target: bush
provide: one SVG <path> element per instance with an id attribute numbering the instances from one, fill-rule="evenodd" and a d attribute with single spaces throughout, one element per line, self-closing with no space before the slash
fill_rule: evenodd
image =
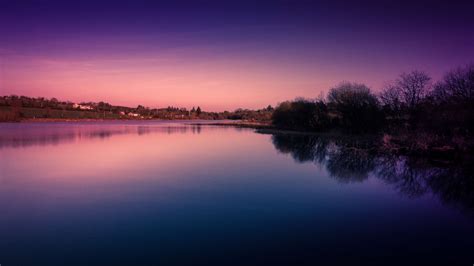
<path id="1" fill-rule="evenodd" d="M 379 103 L 377 98 L 366 85 L 356 83 L 344 82 L 331 89 L 328 95 L 328 106 L 339 118 L 339 126 L 346 130 L 354 132 L 358 132 L 373 131 L 377 129 L 382 125 L 383 117 L 382 113 L 379 107 Z"/>
<path id="2" fill-rule="evenodd" d="M 463 68 L 458 68 L 447 73 L 441 81 L 437 83 L 427 102 L 422 115 L 423 119 L 421 124 L 425 127 L 429 127 L 430 130 L 440 133 L 450 135 L 456 132 L 464 134 L 472 134 L 474 130 L 474 64 Z"/>
<path id="3" fill-rule="evenodd" d="M 328 128 L 329 122 L 328 110 L 326 104 L 321 101 L 314 101 L 302 99 L 295 99 L 297 100 L 283 102 L 277 106 L 272 115 L 272 122 L 277 128 L 311 131 L 321 131 Z"/>

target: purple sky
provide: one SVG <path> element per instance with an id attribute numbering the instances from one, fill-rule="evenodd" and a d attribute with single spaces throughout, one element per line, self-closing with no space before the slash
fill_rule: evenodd
<path id="1" fill-rule="evenodd" d="M 377 91 L 387 82 L 394 79 L 401 73 L 417 69 L 428 72 L 434 79 L 440 78 L 444 72 L 458 66 L 474 62 L 474 4 L 451 1 L 439 4 L 426 1 L 361 1 L 346 3 L 339 1 L 233 1 L 210 2 L 206 1 L 176 1 L 165 3 L 154 1 L 7 1 L 0 2 L 0 95 L 13 94 L 52 97 L 76 101 L 105 101 L 115 104 L 134 106 L 140 104 L 156 107 L 172 105 L 188 107 L 200 105 L 207 110 L 231 110 L 238 107 L 259 108 L 299 96 L 313 98 L 341 81 L 364 82 Z"/>

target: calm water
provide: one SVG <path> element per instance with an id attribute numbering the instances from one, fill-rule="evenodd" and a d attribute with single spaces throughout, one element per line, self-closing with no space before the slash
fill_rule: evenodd
<path id="1" fill-rule="evenodd" d="M 64 123 L 0 124 L 0 262 L 1 266 L 18 265 L 170 265 L 227 264 L 296 265 L 317 263 L 351 265 L 365 264 L 470 265 L 474 264 L 474 182 L 469 170 L 436 166 L 415 159 L 377 156 L 368 149 L 358 149 L 368 144 L 362 139 L 334 140 L 314 136 L 257 134 L 254 130 L 193 125 L 173 122 L 108 122 L 104 123 Z"/>

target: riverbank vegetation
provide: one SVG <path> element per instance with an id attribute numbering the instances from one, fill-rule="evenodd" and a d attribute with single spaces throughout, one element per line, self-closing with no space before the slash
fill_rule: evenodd
<path id="1" fill-rule="evenodd" d="M 239 120 L 243 120 L 257 122 L 262 121 L 269 122 L 273 111 L 271 106 L 257 110 L 238 109 L 234 111 L 214 112 L 203 111 L 200 106 L 194 107 L 189 110 L 185 108 L 181 108 L 170 106 L 163 108 L 151 108 L 139 105 L 135 108 L 122 106 L 117 106 L 104 102 L 87 102 L 75 103 L 68 101 L 62 101 L 55 98 L 48 99 L 41 97 L 36 98 L 23 96 L 9 95 L 11 96 L 0 96 L 0 122 L 11 122 L 27 120 L 30 121 L 46 121 L 82 120 L 86 119 L 91 120 L 123 119 L 140 120 L 152 119 L 169 120 L 191 120 L 195 119 L 204 120 L 220 120 L 224 119 Z"/>
<path id="2" fill-rule="evenodd" d="M 360 134 L 375 133 L 382 136 L 381 148 L 388 150 L 393 153 L 407 153 L 427 155 L 453 156 L 455 154 L 474 154 L 474 142 L 472 137 L 474 124 L 474 64 L 449 71 L 439 82 L 434 82 L 426 73 L 418 71 L 402 74 L 393 82 L 389 84 L 377 94 L 364 84 L 344 82 L 330 89 L 327 96 L 316 100 L 302 99 L 280 103 L 275 109 L 272 116 L 272 124 L 277 128 L 281 129 L 314 132 L 337 131 Z"/>
<path id="3" fill-rule="evenodd" d="M 455 158 L 461 154 L 474 154 L 473 128 L 474 124 L 474 64 L 448 71 L 441 80 L 435 82 L 424 72 L 416 71 L 401 74 L 398 78 L 376 93 L 363 83 L 343 82 L 330 89 L 327 95 L 312 99 L 299 98 L 281 103 L 275 108 L 271 106 L 257 110 L 238 109 L 231 112 L 206 112 L 198 106 L 190 110 L 170 106 L 165 108 L 149 108 L 141 105 L 134 107 L 115 106 L 104 102 L 95 103 L 91 102 L 74 103 L 55 99 L 37 98 L 13 95 L 0 97 L 0 121 L 45 120 L 121 119 L 204 120 L 218 120 L 229 119 L 242 121 L 232 126 L 295 131 L 309 133 L 335 132 L 362 135 L 378 135 L 380 143 L 379 149 L 392 153 Z"/>

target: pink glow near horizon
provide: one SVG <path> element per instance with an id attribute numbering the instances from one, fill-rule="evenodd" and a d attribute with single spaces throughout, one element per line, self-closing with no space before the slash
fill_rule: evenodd
<path id="1" fill-rule="evenodd" d="M 54 97 L 76 101 L 95 101 L 102 100 L 116 104 L 131 105 L 144 104 L 150 106 L 166 106 L 170 105 L 187 107 L 200 105 L 209 109 L 221 109 L 243 107 L 261 107 L 288 96 L 282 91 L 278 92 L 278 88 L 285 89 L 293 83 L 292 77 L 284 73 L 277 74 L 278 69 L 257 69 L 246 66 L 244 62 L 228 64 L 224 61 L 202 62 L 197 61 L 189 62 L 177 62 L 180 60 L 167 60 L 139 58 L 129 59 L 69 60 L 18 59 L 7 62 L 3 73 L 4 79 L 2 86 L 5 93 L 14 93 L 24 95 Z M 279 76 L 277 82 L 272 75 Z"/>
<path id="2" fill-rule="evenodd" d="M 366 68 L 354 68 L 349 64 L 339 68 L 338 74 L 331 67 L 318 66 L 317 62 L 300 66 L 294 61 L 280 62 L 276 59 L 266 58 L 224 57 L 191 55 L 181 56 L 164 54 L 155 56 L 101 57 L 85 58 L 81 57 L 71 58 L 56 58 L 9 55 L 5 56 L 2 65 L 1 94 L 15 94 L 36 97 L 55 97 L 62 100 L 81 101 L 105 101 L 116 105 L 135 106 L 139 104 L 152 107 L 180 106 L 190 108 L 198 105 L 207 110 L 214 111 L 233 110 L 237 108 L 262 108 L 269 104 L 274 105 L 279 102 L 301 96 L 311 98 L 315 98 L 342 80 L 340 76 L 344 76 L 346 80 L 365 82 L 361 77 L 369 78 L 373 81 L 372 86 L 379 86 L 396 72 L 381 73 L 375 76 L 370 73 L 374 69 Z"/>
<path id="3" fill-rule="evenodd" d="M 281 97 L 287 95 L 275 94 L 267 89 L 289 86 L 292 82 L 290 76 L 283 77 L 284 73 L 279 74 L 279 84 L 274 84 L 268 69 L 260 70 L 256 69 L 252 70 L 237 63 L 228 67 L 224 61 L 204 62 L 177 62 L 180 60 L 166 60 L 142 58 L 120 59 L 66 60 L 49 60 L 38 58 L 15 58 L 4 63 L 2 83 L 2 94 L 16 94 L 34 96 L 56 97 L 62 99 L 76 101 L 97 101 L 101 100 L 117 104 L 134 106 L 140 104 L 156 107 L 169 105 L 190 107 L 200 105 L 208 109 L 221 109 L 242 107 L 263 107 L 265 103 L 269 104 Z"/>
<path id="4" fill-rule="evenodd" d="M 218 1 L 214 3 L 182 3 L 154 1 L 119 1 L 51 1 L 40 2 L 6 1 L 0 10 L 0 95 L 14 94 L 74 101 L 105 101 L 115 105 L 161 107 L 173 106 L 190 108 L 196 105 L 207 111 L 232 110 L 238 108 L 260 108 L 297 97 L 315 98 L 341 81 L 362 82 L 377 92 L 385 83 L 394 79 L 401 73 L 416 70 L 426 71 L 436 81 L 448 70 L 471 63 L 474 58 L 474 41 L 472 13 L 472 4 L 460 5 L 449 3 L 434 5 L 410 2 L 410 10 L 399 3 L 371 2 L 369 6 L 358 3 L 309 1 L 258 3 L 254 1 Z"/>

